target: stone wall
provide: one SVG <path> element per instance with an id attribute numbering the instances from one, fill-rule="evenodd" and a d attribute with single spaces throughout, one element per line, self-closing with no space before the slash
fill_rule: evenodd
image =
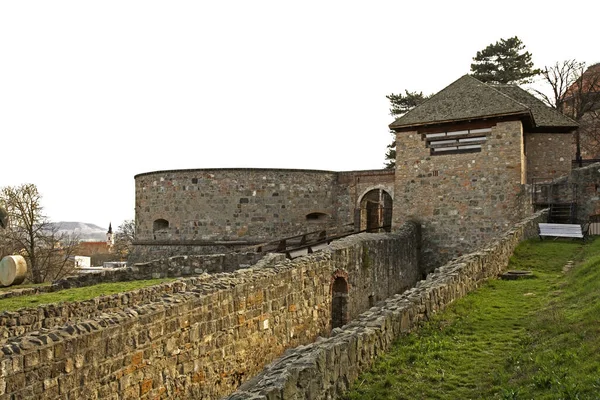
<path id="1" fill-rule="evenodd" d="M 572 142 L 573 134 L 530 133 L 525 136 L 525 147 L 527 155 L 527 183 L 531 183 L 533 178 L 548 178 L 552 179 L 568 175 L 571 171 L 571 159 L 573 158 L 574 150 Z"/>
<path id="2" fill-rule="evenodd" d="M 171 241 L 147 241 L 143 242 L 136 242 L 131 253 L 130 253 L 126 261 L 130 264 L 144 262 L 164 258 L 183 255 L 206 255 L 230 253 L 236 251 L 244 251 L 242 250 L 256 243 L 252 242 L 239 241 L 220 244 L 216 243 L 190 243 L 186 244 L 181 242 L 175 243 Z"/>
<path id="3" fill-rule="evenodd" d="M 424 264 L 431 268 L 441 265 L 451 259 L 474 250 L 505 231 L 516 222 L 531 214 L 530 199 L 522 182 L 523 177 L 521 143 L 523 137 L 521 121 L 507 121 L 494 124 L 480 152 L 432 155 L 420 132 L 397 132 L 396 180 L 393 216 L 394 226 L 398 226 L 408 219 L 419 221 L 423 228 Z"/>
<path id="4" fill-rule="evenodd" d="M 0 311 L 0 344 L 6 344 L 16 337 L 35 331 L 47 331 L 52 328 L 60 327 L 71 321 L 93 318 L 108 313 L 119 312 L 127 308 L 162 300 L 165 296 L 185 291 L 189 283 L 184 281 L 177 281 L 117 294 L 102 296 L 87 301 L 71 302 L 66 302 L 42 305 L 34 308 L 24 308 L 14 311 Z"/>
<path id="5" fill-rule="evenodd" d="M 290 350 L 263 370 L 260 374 L 245 382 L 228 400 L 269 400 L 274 399 L 297 400 L 314 400 L 339 398 L 357 378 L 360 373 L 370 368 L 377 356 L 387 351 L 398 336 L 409 332 L 436 312 L 480 286 L 486 280 L 497 276 L 504 271 L 515 248 L 522 240 L 537 236 L 537 224 L 546 220 L 547 212 L 543 211 L 524 221 L 481 250 L 461 257 L 437 269 L 414 288 L 385 300 L 383 305 L 372 308 L 341 329 L 335 329 L 329 338 L 319 338 L 316 342 Z"/>
<path id="6" fill-rule="evenodd" d="M 16 311 L 0 311 L 0 344 L 6 343 L 11 338 L 35 331 L 57 327 L 72 321 L 91 318 L 108 313 L 121 311 L 126 308 L 163 300 L 167 296 L 185 291 L 211 279 L 209 273 L 213 274 L 247 267 L 251 264 L 238 264 L 236 269 L 230 262 L 235 259 L 241 262 L 253 261 L 255 254 L 239 254 L 204 256 L 181 256 L 134 265 L 129 268 L 92 273 L 64 279 L 49 286 L 29 288 L 3 293 L 3 298 L 52 292 L 69 288 L 83 287 L 101 283 L 173 277 L 194 276 L 194 278 L 181 279 L 174 282 L 168 282 L 123 293 L 102 296 L 85 301 L 41 305 L 37 307 L 23 308 Z M 286 260 L 283 254 L 266 254 L 258 263 L 252 262 L 256 268 L 262 268 Z"/>
<path id="7" fill-rule="evenodd" d="M 154 279 L 183 277 L 208 273 L 230 272 L 253 265 L 263 258 L 266 254 L 251 252 L 235 253 L 202 255 L 178 256 L 153 260 L 148 262 L 134 264 L 124 268 L 110 269 L 71 276 L 54 282 L 50 285 L 27 288 L 16 287 L 11 290 L 0 293 L 0 298 L 24 296 L 53 292 L 60 290 L 89 286 L 104 283 Z"/>
<path id="8" fill-rule="evenodd" d="M 308 214 L 317 212 L 327 214 L 321 222 L 335 224 L 338 220 L 334 192 L 336 173 L 327 171 L 256 169 L 215 169 L 201 170 L 160 171 L 136 175 L 136 241 L 155 240 L 173 240 L 234 241 L 238 240 L 263 241 L 280 236 L 290 236 L 301 233 L 305 229 Z M 154 233 L 153 222 L 158 219 L 169 221 L 169 228 Z"/>
<path id="9" fill-rule="evenodd" d="M 181 255 L 221 253 L 268 241 L 333 227 L 339 227 L 354 223 L 358 201 L 368 190 L 376 188 L 386 190 L 393 198 L 394 170 L 384 170 L 338 172 L 324 171 L 270 169 L 200 169 L 194 170 L 159 171 L 136 175 L 136 241 L 130 261 L 138 262 L 160 257 Z M 157 219 L 168 223 L 168 228 L 153 225 Z"/>
<path id="10" fill-rule="evenodd" d="M 573 201 L 573 196 L 571 192 L 571 184 L 575 184 L 576 190 L 575 197 L 577 201 L 577 222 L 581 224 L 589 222 L 589 217 L 593 215 L 600 215 L 600 163 L 596 163 L 582 168 L 573 169 L 568 176 L 562 177 L 553 181 L 557 185 L 551 190 L 555 195 L 551 200 L 561 202 Z M 569 193 L 564 193 L 568 190 Z"/>
<path id="11" fill-rule="evenodd" d="M 600 163 L 596 163 L 583 168 L 574 169 L 571 174 L 570 177 L 571 182 L 577 185 L 577 195 L 578 201 L 577 216 L 579 223 L 587 223 L 591 215 L 600 215 Z"/>
<path id="12" fill-rule="evenodd" d="M 330 248 L 293 261 L 289 260 L 210 276 L 186 279 L 184 290 L 164 296 L 158 300 L 142 304 L 129 304 L 118 311 L 109 311 L 88 319 L 74 318 L 65 323 L 13 338 L 2 346 L 0 382 L 0 400 L 19 398 L 113 398 L 117 399 L 150 398 L 218 398 L 232 392 L 240 383 L 261 371 L 265 364 L 280 356 L 285 349 L 313 342 L 315 338 L 329 334 L 332 318 L 332 290 L 335 279 L 348 279 L 347 315 L 351 317 L 367 310 L 374 298 L 388 298 L 394 291 L 413 286 L 421 273 L 418 261 L 418 227 L 414 224 L 407 224 L 395 234 L 361 234 L 332 243 Z M 179 258 L 183 262 L 192 258 Z"/>

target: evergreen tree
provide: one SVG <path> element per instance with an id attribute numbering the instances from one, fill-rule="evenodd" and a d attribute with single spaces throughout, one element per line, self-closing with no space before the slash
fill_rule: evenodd
<path id="1" fill-rule="evenodd" d="M 390 102 L 390 115 L 396 117 L 400 117 L 426 100 L 432 95 L 426 96 L 421 92 L 410 92 L 406 89 L 404 94 L 392 94 L 385 96 Z M 395 168 L 396 152 L 395 134 L 392 132 L 394 139 L 387 147 L 387 151 L 385 155 L 385 168 L 391 169 Z"/>
<path id="2" fill-rule="evenodd" d="M 471 65 L 472 76 L 483 82 L 503 84 L 520 84 L 529 83 L 532 77 L 539 74 L 541 70 L 533 68 L 532 54 L 525 50 L 525 46 L 519 38 L 516 36 L 508 39 L 502 39 L 494 44 L 491 44 L 481 51 L 478 51 Z"/>

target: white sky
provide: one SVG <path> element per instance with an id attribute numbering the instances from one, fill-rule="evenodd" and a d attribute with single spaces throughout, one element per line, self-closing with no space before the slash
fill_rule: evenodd
<path id="1" fill-rule="evenodd" d="M 382 168 L 386 145 L 392 140 L 386 126 L 392 122 L 385 95 L 407 89 L 435 93 L 468 72 L 474 54 L 497 40 L 517 35 L 524 42 L 538 68 L 572 57 L 590 64 L 599 61 L 597 19 L 600 1 L 393 1 L 262 1 L 258 0 L 182 1 L 45 1 L 0 1 L 0 132 L 2 139 L 0 186 L 35 183 L 42 194 L 45 211 L 51 220 L 91 222 L 106 227 L 134 217 L 134 174 L 166 169 L 240 167 L 319 169 L 339 171 Z"/>

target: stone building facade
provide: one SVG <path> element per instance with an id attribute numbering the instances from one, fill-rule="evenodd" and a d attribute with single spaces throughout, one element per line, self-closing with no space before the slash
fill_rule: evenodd
<path id="1" fill-rule="evenodd" d="M 575 122 L 550 109 L 538 100 L 518 87 L 487 85 L 467 75 L 459 79 L 424 103 L 396 120 L 390 127 L 396 134 L 396 179 L 393 224 L 397 226 L 409 219 L 419 220 L 423 227 L 424 262 L 431 269 L 453 258 L 474 250 L 500 234 L 533 211 L 527 185 L 538 179 L 553 179 L 570 173 L 573 150 L 570 143 L 572 130 L 577 126 Z"/>

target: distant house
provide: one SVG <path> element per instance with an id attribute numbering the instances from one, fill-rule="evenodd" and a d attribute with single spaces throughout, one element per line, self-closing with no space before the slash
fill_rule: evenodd
<path id="1" fill-rule="evenodd" d="M 91 258 L 87 256 L 73 256 L 73 259 L 75 268 L 89 268 L 91 265 Z"/>
<path id="2" fill-rule="evenodd" d="M 78 250 L 79 255 L 86 256 L 91 256 L 97 254 L 109 254 L 109 247 L 106 241 L 88 241 L 86 242 L 80 242 L 79 247 L 79 252 Z"/>

